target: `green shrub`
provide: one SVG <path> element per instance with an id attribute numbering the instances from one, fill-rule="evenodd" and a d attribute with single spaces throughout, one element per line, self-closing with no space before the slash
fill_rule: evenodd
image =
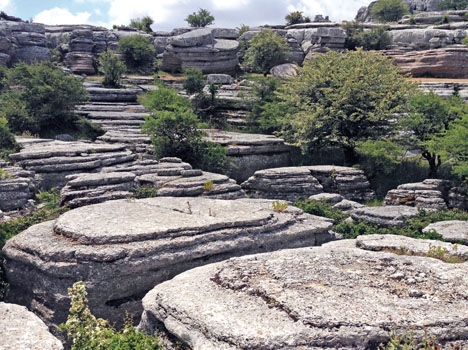
<path id="1" fill-rule="evenodd" d="M 125 64 L 110 50 L 107 50 L 100 54 L 99 59 L 99 72 L 104 75 L 104 79 L 102 83 L 104 87 L 117 88 L 121 86 L 121 80 L 126 70 Z"/>
<path id="2" fill-rule="evenodd" d="M 293 11 L 285 16 L 286 24 L 287 26 L 296 24 L 312 22 L 309 16 L 303 16 L 303 12 L 301 11 Z"/>
<path id="3" fill-rule="evenodd" d="M 138 29 L 139 30 L 144 31 L 147 33 L 152 33 L 151 25 L 155 22 L 154 21 L 151 17 L 147 16 L 140 18 L 131 19 L 129 26 L 132 28 Z"/>
<path id="4" fill-rule="evenodd" d="M 119 40 L 118 48 L 127 68 L 130 72 L 148 74 L 154 70 L 155 50 L 150 38 L 142 35 L 133 35 L 124 37 Z"/>
<path id="5" fill-rule="evenodd" d="M 89 309 L 85 283 L 81 281 L 73 284 L 72 288 L 68 288 L 68 293 L 71 298 L 71 304 L 69 314 L 66 323 L 61 325 L 60 329 L 66 332 L 68 337 L 72 342 L 71 350 L 94 350 L 117 349 L 128 350 L 132 349 L 149 350 L 163 349 L 156 337 L 150 336 L 137 331 L 132 324 L 132 319 L 127 316 L 123 330 L 118 331 L 110 325 L 108 321 L 94 316 Z"/>
<path id="6" fill-rule="evenodd" d="M 466 9 L 468 5 L 468 1 L 466 0 L 442 0 L 438 5 L 438 9 L 443 10 L 462 10 Z"/>
<path id="7" fill-rule="evenodd" d="M 246 32 L 250 31 L 250 27 L 248 25 L 242 24 L 241 25 L 241 26 L 237 28 L 239 32 L 239 36 L 240 36 Z"/>
<path id="8" fill-rule="evenodd" d="M 137 186 L 134 191 L 133 193 L 133 197 L 137 199 L 144 198 L 152 198 L 157 196 L 157 191 L 155 187 L 151 185 L 146 185 L 142 186 Z"/>
<path id="9" fill-rule="evenodd" d="M 307 213 L 318 216 L 326 217 L 335 220 L 335 223 L 340 223 L 349 216 L 345 214 L 340 210 L 333 208 L 333 204 L 329 203 L 325 201 L 309 200 L 303 201 L 298 201 L 294 203 L 295 206 L 303 210 Z"/>
<path id="10" fill-rule="evenodd" d="M 22 133 L 26 131 L 45 137 L 55 136 L 56 133 L 72 132 L 76 130 L 74 124 L 78 117 L 75 112 L 76 105 L 86 100 L 86 92 L 81 81 L 73 76 L 67 74 L 49 62 L 29 65 L 22 63 L 7 71 L 7 81 L 10 89 L 5 89 L 0 98 L 0 116 L 7 119 L 10 130 L 15 133 Z"/>
<path id="11" fill-rule="evenodd" d="M 191 27 L 205 27 L 208 25 L 214 24 L 213 23 L 215 19 L 214 17 L 208 10 L 200 8 L 197 12 L 193 12 L 192 14 L 188 15 L 186 19 L 185 20 L 189 25 Z"/>
<path id="12" fill-rule="evenodd" d="M 391 39 L 387 31 L 387 26 L 380 26 L 374 27 L 370 29 L 365 29 L 363 24 L 359 22 L 355 21 L 353 22 L 346 22 L 343 26 L 344 31 L 345 29 L 346 35 L 345 48 L 350 50 L 354 50 L 359 47 L 361 47 L 365 50 L 383 50 L 387 48 L 387 46 L 391 44 Z"/>
<path id="13" fill-rule="evenodd" d="M 193 68 L 189 69 L 185 69 L 184 72 L 185 76 L 186 74 L 186 78 L 183 84 L 184 89 L 185 89 L 188 94 L 201 94 L 206 83 L 203 73 L 201 70 Z"/>
<path id="14" fill-rule="evenodd" d="M 6 118 L 0 117 L 0 157 L 6 156 L 7 154 L 17 152 L 20 148 L 16 141 L 14 136 L 11 132 L 8 127 L 8 122 Z"/>
<path id="15" fill-rule="evenodd" d="M 371 9 L 371 16 L 375 19 L 380 22 L 394 22 L 400 20 L 405 14 L 409 13 L 409 6 L 402 0 L 378 0 Z"/>

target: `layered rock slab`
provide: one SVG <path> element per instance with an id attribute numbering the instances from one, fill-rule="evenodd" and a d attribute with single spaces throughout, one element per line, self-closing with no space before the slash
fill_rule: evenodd
<path id="1" fill-rule="evenodd" d="M 423 327 L 441 341 L 459 341 L 464 345 L 468 344 L 468 329 L 466 321 L 468 317 L 467 264 L 450 264 L 428 257 L 398 255 L 379 250 L 404 247 L 410 250 L 427 250 L 430 244 L 448 244 L 434 241 L 423 242 L 405 237 L 372 235 L 360 237 L 356 240 L 332 242 L 321 247 L 300 248 L 242 257 L 190 270 L 156 287 L 143 298 L 144 312 L 140 328 L 151 333 L 157 322 L 162 322 L 167 330 L 194 349 L 307 349 L 330 348 L 351 349 L 377 348 L 379 344 L 388 341 L 391 329 L 401 333 L 413 326 L 416 337 L 423 336 Z"/>
<path id="2" fill-rule="evenodd" d="M 3 335 L 0 338 L 0 349 L 7 350 L 29 349 L 30 350 L 41 350 L 45 349 L 52 350 L 59 350 L 63 349 L 62 343 L 49 332 L 48 328 L 42 320 L 38 318 L 35 314 L 29 311 L 23 306 L 0 302 L 0 313 L 2 316 L 0 319 L 0 333 Z"/>
<path id="3" fill-rule="evenodd" d="M 95 315 L 121 323 L 127 310 L 137 316 L 142 311 L 141 298 L 156 285 L 190 268 L 236 256 L 291 247 L 310 246 L 332 239 L 328 231 L 331 226 L 330 220 L 302 213 L 298 208 L 289 206 L 285 212 L 280 213 L 273 210 L 272 201 L 247 199 L 230 201 L 202 198 L 185 198 L 159 197 L 142 200 L 119 200 L 83 207 L 69 211 L 56 220 L 36 225 L 9 240 L 3 250 L 5 273 L 10 286 L 9 300 L 29 307 L 48 323 L 57 324 L 65 321 L 69 306 L 67 290 L 74 282 L 82 280 L 86 282 L 90 307 Z"/>

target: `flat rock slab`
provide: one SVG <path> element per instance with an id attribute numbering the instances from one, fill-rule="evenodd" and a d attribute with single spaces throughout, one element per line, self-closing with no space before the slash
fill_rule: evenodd
<path id="1" fill-rule="evenodd" d="M 290 249 L 236 258 L 187 271 L 156 287 L 143 298 L 144 312 L 140 328 L 150 333 L 158 322 L 162 322 L 167 330 L 194 349 L 316 349 L 320 348 L 347 349 L 377 348 L 379 344 L 388 341 L 390 331 L 404 332 L 413 326 L 416 337 L 423 336 L 423 326 L 440 341 L 459 340 L 465 347 L 468 343 L 468 294 L 468 263 L 451 264 L 427 257 L 399 255 L 384 251 L 375 251 L 393 246 L 411 249 L 424 249 L 417 240 L 396 236 L 372 236 L 355 240 L 331 242 L 321 247 Z M 444 243 L 432 240 L 432 244 Z"/>
<path id="2" fill-rule="evenodd" d="M 395 206 L 367 207 L 359 208 L 353 212 L 351 216 L 353 220 L 367 222 L 377 224 L 383 226 L 403 226 L 408 219 L 418 216 L 419 211 L 418 208 L 399 205 Z"/>
<path id="3" fill-rule="evenodd" d="M 300 209 L 290 206 L 282 213 L 273 210 L 272 200 L 243 199 L 228 201 L 204 198 L 158 197 L 139 200 L 119 200 L 73 209 L 55 220 L 33 226 L 8 241 L 3 250 L 6 278 L 10 285 L 9 301 L 28 306 L 48 323 L 57 324 L 65 321 L 68 313 L 69 301 L 67 290 L 74 282 L 82 280 L 86 282 L 91 310 L 98 316 L 121 323 L 127 310 L 137 317 L 142 312 L 141 298 L 157 284 L 191 268 L 237 256 L 292 247 L 310 246 L 331 240 L 330 220 L 303 213 Z"/>
<path id="4" fill-rule="evenodd" d="M 2 335 L 0 338 L 0 349 L 5 350 L 41 350 L 45 349 L 50 350 L 59 350 L 63 349 L 62 343 L 49 332 L 48 328 L 42 320 L 33 313 L 28 311 L 26 307 L 18 305 L 0 302 L 0 332 Z"/>
<path id="5" fill-rule="evenodd" d="M 456 220 L 452 220 L 448 221 L 445 221 L 433 223 L 424 228 L 422 232 L 427 232 L 434 231 L 438 233 L 446 240 L 450 242 L 457 243 L 461 243 L 466 244 L 468 241 L 468 221 Z"/>

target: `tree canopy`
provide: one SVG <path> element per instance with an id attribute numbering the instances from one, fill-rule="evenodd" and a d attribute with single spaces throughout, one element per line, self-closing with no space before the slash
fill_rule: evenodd
<path id="1" fill-rule="evenodd" d="M 370 10 L 371 16 L 376 20 L 380 22 L 394 22 L 400 20 L 405 14 L 409 13 L 409 7 L 404 0 L 378 0 Z"/>
<path id="2" fill-rule="evenodd" d="M 261 31 L 252 38 L 249 43 L 249 46 L 246 51 L 244 63 L 245 62 L 254 72 L 263 73 L 265 77 L 273 66 L 286 62 L 289 52 L 289 48 L 284 38 L 279 35 L 270 29 L 266 29 Z"/>
<path id="3" fill-rule="evenodd" d="M 463 10 L 467 8 L 468 6 L 468 1 L 466 0 L 443 0 L 438 4 L 438 8 L 441 10 Z"/>
<path id="4" fill-rule="evenodd" d="M 119 41 L 118 49 L 126 65 L 127 69 L 131 72 L 140 72 L 146 73 L 153 70 L 154 57 L 155 49 L 150 38 L 146 36 L 137 34 L 137 35 L 122 37 Z"/>
<path id="5" fill-rule="evenodd" d="M 142 18 L 137 18 L 131 19 L 129 27 L 135 28 L 139 30 L 144 31 L 147 33 L 151 33 L 153 32 L 151 26 L 154 22 L 154 21 L 150 16 L 146 16 Z"/>
<path id="6" fill-rule="evenodd" d="M 193 14 L 188 15 L 186 19 L 185 20 L 189 25 L 191 27 L 205 27 L 214 23 L 215 18 L 214 17 L 208 10 L 201 8 L 196 12 L 191 13 Z"/>
<path id="7" fill-rule="evenodd" d="M 392 61 L 378 52 L 359 49 L 355 51 L 346 51 L 345 53 L 331 52 L 319 55 L 315 58 L 305 62 L 298 75 L 287 81 L 283 87 L 278 90 L 279 108 L 284 115 L 282 132 L 286 140 L 301 146 L 304 152 L 312 151 L 316 147 L 338 147 L 343 148 L 346 164 L 351 165 L 357 161 L 356 148 L 360 142 L 381 137 L 389 132 L 392 115 L 403 110 L 409 97 L 413 92 L 415 87 Z"/>
<path id="8" fill-rule="evenodd" d="M 293 11 L 285 16 L 285 20 L 287 21 L 286 25 L 292 25 L 296 24 L 312 22 L 309 16 L 304 16 L 302 11 Z"/>

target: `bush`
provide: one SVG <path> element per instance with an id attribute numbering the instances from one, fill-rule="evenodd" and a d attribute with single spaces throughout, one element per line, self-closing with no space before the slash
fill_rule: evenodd
<path id="1" fill-rule="evenodd" d="M 463 10 L 467 8 L 468 6 L 468 1 L 466 0 L 443 0 L 438 4 L 438 8 L 441 10 Z"/>
<path id="2" fill-rule="evenodd" d="M 151 33 L 153 32 L 151 28 L 151 26 L 154 22 L 152 18 L 148 16 L 144 16 L 146 17 L 140 18 L 131 19 L 129 26 L 132 28 L 138 29 L 139 30 L 144 31 L 147 33 Z"/>
<path id="3" fill-rule="evenodd" d="M 303 15 L 302 11 L 294 11 L 285 16 L 285 20 L 288 22 L 286 24 L 287 26 L 296 24 L 312 22 L 309 16 L 303 16 Z"/>
<path id="4" fill-rule="evenodd" d="M 246 51 L 244 61 L 250 68 L 254 72 L 261 73 L 265 76 L 268 74 L 271 68 L 279 64 L 286 62 L 289 52 L 289 48 L 284 38 L 274 32 L 270 29 L 266 29 L 261 31 L 252 38 Z"/>
<path id="5" fill-rule="evenodd" d="M 214 24 L 213 23 L 215 19 L 208 10 L 200 8 L 198 12 L 194 12 L 188 16 L 185 20 L 189 25 L 191 27 L 205 27 L 208 25 Z"/>
<path id="6" fill-rule="evenodd" d="M 11 132 L 8 127 L 8 122 L 6 118 L 0 117 L 0 157 L 5 156 L 9 153 L 13 153 L 19 150 L 19 146 L 16 141 L 14 136 Z"/>
<path id="7" fill-rule="evenodd" d="M 74 124 L 77 119 L 75 112 L 76 105 L 86 100 L 86 92 L 80 80 L 70 75 L 66 75 L 63 71 L 49 62 L 30 65 L 22 63 L 7 71 L 7 82 L 11 88 L 5 91 L 0 97 L 0 116 L 6 117 L 10 130 L 15 133 L 21 133 L 27 131 L 33 134 L 37 133 L 43 137 L 54 136 L 55 133 L 72 132 L 76 130 Z"/>
<path id="8" fill-rule="evenodd" d="M 117 88 L 121 86 L 121 80 L 126 70 L 125 64 L 110 50 L 107 50 L 99 55 L 99 72 L 104 74 L 104 79 L 102 83 L 104 87 Z"/>
<path id="9" fill-rule="evenodd" d="M 183 84 L 184 89 L 185 89 L 188 94 L 201 94 L 206 83 L 204 76 L 202 71 L 198 69 L 192 68 L 193 69 L 188 69 L 184 70 L 184 74 L 186 75 L 186 78 Z"/>
<path id="10" fill-rule="evenodd" d="M 61 325 L 61 330 L 66 331 L 68 337 L 72 342 L 71 350 L 83 350 L 87 349 L 91 350 L 120 349 L 128 349 L 153 350 L 162 349 L 162 346 L 156 337 L 150 336 L 136 331 L 132 324 L 132 318 L 126 317 L 124 327 L 120 332 L 111 326 L 108 321 L 94 316 L 89 309 L 85 283 L 81 281 L 73 284 L 72 288 L 68 288 L 68 293 L 71 298 L 71 302 L 70 311 L 66 323 Z"/>
<path id="11" fill-rule="evenodd" d="M 385 26 L 374 27 L 368 30 L 365 30 L 363 25 L 356 21 L 352 22 L 346 22 L 343 26 L 344 31 L 345 29 L 346 35 L 345 48 L 350 50 L 354 50 L 359 47 L 361 47 L 365 50 L 382 50 L 387 48 L 387 46 L 391 44 L 391 39 L 389 35 Z"/>
<path id="12" fill-rule="evenodd" d="M 155 50 L 150 38 L 142 35 L 130 35 L 132 36 L 127 36 L 120 39 L 118 47 L 119 51 L 122 56 L 127 68 L 130 72 L 148 74 L 154 70 Z"/>
<path id="13" fill-rule="evenodd" d="M 378 21 L 383 23 L 388 22 L 395 22 L 401 19 L 405 14 L 409 13 L 409 6 L 402 0 L 378 0 L 375 4 L 371 9 L 371 16 Z"/>

